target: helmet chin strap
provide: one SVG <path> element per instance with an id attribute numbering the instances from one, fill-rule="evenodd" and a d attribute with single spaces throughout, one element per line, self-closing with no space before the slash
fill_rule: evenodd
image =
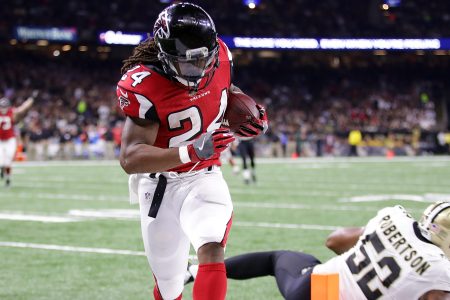
<path id="1" fill-rule="evenodd" d="M 194 85 L 194 86 L 199 84 L 201 80 L 202 79 L 200 79 L 195 82 L 189 81 L 178 76 L 174 76 L 174 78 L 182 84 L 188 87 L 190 87 Z"/>
<path id="2" fill-rule="evenodd" d="M 198 90 L 199 82 L 200 84 L 201 79 L 197 80 L 197 82 L 192 82 L 182 78 L 178 76 L 174 76 L 175 79 L 181 84 L 189 88 L 189 93 L 191 96 L 196 94 Z"/>

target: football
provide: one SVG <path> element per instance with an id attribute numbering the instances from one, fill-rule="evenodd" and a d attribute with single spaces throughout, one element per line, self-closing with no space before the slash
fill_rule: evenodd
<path id="1" fill-rule="evenodd" d="M 249 96 L 241 92 L 230 92 L 227 106 L 222 124 L 230 129 L 230 131 L 235 132 L 239 130 L 240 126 L 250 122 L 253 120 L 259 119 L 260 115 L 256 102 Z"/>

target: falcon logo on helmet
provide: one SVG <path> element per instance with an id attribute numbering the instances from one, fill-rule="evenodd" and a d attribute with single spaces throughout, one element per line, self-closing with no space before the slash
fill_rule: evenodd
<path id="1" fill-rule="evenodd" d="M 422 234 L 431 242 L 443 250 L 443 251 L 448 258 L 450 258 L 450 201 L 443 201 L 432 204 L 426 208 L 420 220 L 419 225 Z"/>
<path id="2" fill-rule="evenodd" d="M 156 22 L 155 23 L 154 28 L 156 28 L 156 31 L 154 31 L 154 36 L 160 38 L 169 38 L 170 34 L 169 28 L 167 24 L 167 8 L 160 13 Z"/>
<path id="3" fill-rule="evenodd" d="M 189 3 L 178 3 L 170 6 L 161 12 L 154 26 L 153 31 L 154 37 L 158 52 L 158 57 L 166 74 L 184 86 L 191 92 L 195 93 L 199 90 L 205 88 L 210 82 L 219 63 L 219 46 L 216 29 L 213 21 L 209 15 L 199 6 Z"/>

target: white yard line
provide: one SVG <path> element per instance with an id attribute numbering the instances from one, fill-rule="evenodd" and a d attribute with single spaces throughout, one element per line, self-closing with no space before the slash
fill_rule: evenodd
<path id="1" fill-rule="evenodd" d="M 31 214 L 24 214 L 19 212 L 11 213 L 13 212 L 7 213 L 6 212 L 0 213 L 0 220 L 28 221 L 35 222 L 42 222 L 46 223 L 83 221 L 99 219 L 111 219 L 130 220 L 135 221 L 139 220 L 139 211 L 135 210 L 71 210 L 68 215 L 60 216 L 51 216 Z M 234 223 L 234 226 L 243 227 L 256 227 L 271 228 L 292 229 L 315 230 L 334 230 L 341 227 L 335 226 L 308 224 L 296 224 L 282 223 L 260 222 L 243 222 L 239 221 Z"/>
<path id="2" fill-rule="evenodd" d="M 0 220 L 26 221 L 42 222 L 47 223 L 64 223 L 73 222 L 77 221 L 77 219 L 73 217 L 59 216 L 51 216 L 35 215 L 31 214 L 11 213 L 0 213 Z"/>
<path id="3" fill-rule="evenodd" d="M 35 193 L 21 192 L 17 193 L 7 192 L 3 192 L 0 194 L 0 198 L 4 198 L 9 197 L 27 199 L 31 200 L 36 198 L 41 199 L 69 200 L 92 201 L 109 201 L 124 202 L 128 202 L 128 197 L 126 196 L 120 197 L 122 196 L 107 196 L 101 195 L 93 196 L 95 195 L 77 194 L 65 194 L 43 193 Z"/>
<path id="4" fill-rule="evenodd" d="M 88 209 L 82 210 L 70 210 L 68 213 L 69 216 L 84 218 L 109 219 L 132 220 L 140 220 L 140 212 L 137 208 L 135 209 L 106 209 L 92 210 Z"/>
<path id="5" fill-rule="evenodd" d="M 36 182 L 26 180 L 24 181 L 13 181 L 14 187 L 19 188 L 35 189 L 58 190 L 62 190 L 69 191 L 74 190 L 79 191 L 79 190 L 105 193 L 107 192 L 111 192 L 111 186 L 115 186 L 112 181 L 110 185 L 104 184 L 91 184 L 77 183 L 76 181 L 72 182 L 67 182 L 60 184 L 55 184 L 45 180 Z M 126 180 L 124 180 L 123 188 L 127 188 L 128 184 Z"/>
<path id="6" fill-rule="evenodd" d="M 32 198 L 51 199 L 76 200 L 91 201 L 128 201 L 128 195 L 124 193 L 124 196 L 118 196 L 98 195 L 98 196 L 83 194 L 69 193 L 65 194 L 61 193 L 56 194 L 52 193 L 31 193 L 23 192 L 15 193 L 11 191 L 8 191 L 0 193 L 0 198 L 12 197 L 15 198 L 25 198 L 34 199 Z M 307 191 L 303 190 L 291 191 L 262 190 L 254 189 L 256 190 L 241 188 L 230 188 L 231 194 L 250 195 L 258 195 L 282 197 L 310 196 L 311 197 L 324 197 L 336 199 L 345 196 L 349 197 L 354 195 L 352 193 L 344 192 L 318 191 Z M 19 186 L 26 186 L 32 188 L 37 186 L 31 184 Z M 49 188 L 55 188 L 55 185 L 48 185 Z M 38 187 L 44 187 L 41 183 Z M 91 191 L 96 189 L 90 188 Z"/>
<path id="7" fill-rule="evenodd" d="M 141 256 L 145 256 L 145 252 L 141 251 L 121 250 L 116 249 L 100 248 L 77 247 L 73 246 L 57 245 L 41 244 L 31 243 L 0 241 L 0 247 L 26 248 L 32 249 L 51 250 L 69 252 L 87 253 L 106 254 L 122 255 Z M 190 256 L 191 259 L 195 258 L 194 256 Z"/>
<path id="8" fill-rule="evenodd" d="M 342 194 L 336 193 L 323 193 L 325 192 L 314 192 L 304 193 L 301 195 L 310 195 L 312 200 L 316 197 L 328 197 L 339 198 L 339 202 L 377 202 L 389 200 L 423 201 L 421 202 L 436 201 L 442 199 L 450 199 L 450 194 L 445 194 L 429 193 L 422 195 L 407 195 L 389 194 L 380 195 L 374 194 L 342 197 Z M 235 201 L 234 204 L 237 207 L 266 208 L 283 209 L 297 209 L 320 210 L 345 211 L 376 211 L 380 208 L 375 207 L 340 205 L 327 205 L 323 204 L 319 205 L 312 204 L 290 203 L 279 202 L 275 201 L 271 202 L 243 202 Z M 0 193 L 0 198 L 6 198 L 35 199 L 66 200 L 85 201 L 97 201 L 128 202 L 128 196 L 112 196 L 98 195 L 78 194 L 30 193 L 26 192 L 14 193 L 9 191 Z M 231 194 L 236 194 L 267 195 L 267 192 L 236 189 L 231 189 Z M 273 193 L 279 195 L 279 193 Z"/>
<path id="9" fill-rule="evenodd" d="M 446 163 L 450 162 L 450 156 L 439 156 L 435 157 L 395 157 L 392 159 L 387 159 L 384 157 L 322 157 L 300 158 L 296 159 L 284 158 L 257 158 L 257 162 L 262 164 L 266 163 L 268 164 L 285 163 L 289 164 L 306 163 L 368 163 L 390 163 L 407 162 L 405 163 L 414 162 L 446 162 Z"/>
<path id="10" fill-rule="evenodd" d="M 343 227 L 335 226 L 322 225 L 306 224 L 291 224 L 279 223 L 257 222 L 243 222 L 237 221 L 239 222 L 234 222 L 233 225 L 235 225 L 239 227 L 253 227 L 270 228 L 293 229 L 313 230 L 328 231 L 332 231 Z"/>
<path id="11" fill-rule="evenodd" d="M 106 218 L 125 219 L 123 220 L 132 219 L 139 219 L 140 213 L 136 210 L 71 210 L 68 215 L 80 217 L 99 218 Z M 318 225 L 312 224 L 290 224 L 282 223 L 260 222 L 244 222 L 238 221 L 233 223 L 234 226 L 243 227 L 257 227 L 270 228 L 293 229 L 318 230 L 334 230 L 340 228 L 339 226 Z"/>
<path id="12" fill-rule="evenodd" d="M 335 199 L 344 196 L 351 196 L 352 193 L 345 191 L 336 192 L 328 191 L 313 191 L 303 190 L 300 188 L 297 190 L 288 190 L 281 188 L 280 190 L 272 189 L 263 189 L 239 188 L 235 188 L 231 187 L 230 190 L 231 195 L 235 194 L 246 195 L 255 195 L 272 196 L 277 197 L 281 199 L 286 196 L 294 197 L 295 196 L 325 197 Z"/>
<path id="13" fill-rule="evenodd" d="M 371 195 L 355 196 L 348 198 L 343 198 L 338 200 L 338 202 L 346 203 L 369 202 L 379 202 L 397 200 L 416 202 L 430 202 L 430 203 L 438 201 L 450 201 L 450 194 L 440 194 L 428 193 L 423 195 L 399 194 L 375 195 Z"/>
<path id="14" fill-rule="evenodd" d="M 233 206 L 238 207 L 243 207 L 261 209 L 269 208 L 272 209 L 286 209 L 309 210 L 337 211 L 362 211 L 375 212 L 379 210 L 379 208 L 375 207 L 356 206 L 342 205 L 323 205 L 296 204 L 288 203 L 266 202 L 233 202 Z"/>
<path id="15" fill-rule="evenodd" d="M 264 186 L 263 182 L 273 183 L 276 181 L 266 181 L 260 180 L 260 185 L 255 188 L 246 188 L 241 185 L 230 184 L 229 188 L 232 195 L 265 195 L 276 196 L 281 198 L 285 196 L 294 197 L 308 196 L 334 198 L 351 197 L 356 193 L 370 193 L 374 194 L 383 192 L 399 193 L 399 186 L 377 184 L 356 184 L 316 182 L 311 184 L 316 188 L 313 190 L 305 190 L 301 187 L 311 185 L 307 182 L 293 182 L 299 189 L 292 189 L 287 185 L 280 186 L 278 190 L 276 188 Z M 73 181 L 54 183 L 48 181 L 28 180 L 25 182 L 16 182 L 15 187 L 31 189 L 40 189 L 74 191 L 98 192 L 104 194 L 110 193 L 111 191 L 106 184 L 85 183 Z M 440 189 L 440 192 L 449 192 L 448 185 L 440 185 L 434 184 L 429 186 L 411 183 L 412 184 L 406 184 L 401 183 L 401 188 L 413 193 L 417 192 L 421 193 L 433 187 L 435 191 Z M 105 201 L 108 196 L 101 195 L 101 199 L 91 199 L 96 200 Z M 13 191 L 8 191 L 0 195 L 0 197 L 9 194 L 13 195 Z M 125 189 L 127 188 L 127 182 L 123 181 L 120 185 Z M 117 186 L 118 182 L 112 182 L 110 183 Z M 71 198 L 77 194 L 70 194 Z M 117 198 L 117 196 L 112 196 L 112 198 Z M 79 199 L 82 200 L 90 200 L 88 199 Z"/>
<path id="16" fill-rule="evenodd" d="M 297 159 L 283 158 L 257 158 L 257 162 L 263 164 L 305 164 L 312 163 L 314 164 L 345 163 L 411 163 L 409 162 L 418 163 L 426 163 L 430 162 L 437 163 L 450 163 L 450 156 L 440 156 L 438 157 L 396 157 L 389 160 L 383 157 L 343 157 L 301 158 Z M 118 160 L 73 160 L 69 161 L 41 161 L 15 162 L 14 167 L 73 167 L 111 166 L 115 166 L 119 167 L 119 163 Z"/>
<path id="17" fill-rule="evenodd" d="M 318 189 L 325 188 L 328 190 L 344 191 L 348 190 L 355 191 L 363 191 L 368 189 L 373 190 L 383 190 L 390 189 L 396 191 L 400 186 L 403 188 L 423 190 L 425 188 L 435 187 L 442 188 L 448 188 L 448 184 L 444 183 L 440 184 L 436 183 L 427 184 L 422 182 L 397 182 L 391 181 L 387 182 L 379 181 L 375 181 L 355 183 L 354 181 L 344 181 L 340 178 L 339 181 L 323 181 L 311 180 L 303 178 L 288 178 L 279 173 L 280 176 L 276 176 L 269 178 L 259 178 L 257 188 L 242 189 L 242 183 L 228 183 L 229 187 L 238 191 L 242 190 L 246 191 L 249 190 L 259 192 L 262 190 L 274 189 L 273 183 L 281 183 L 281 188 L 286 187 L 290 188 L 294 185 L 300 188 L 303 186 L 314 186 Z M 127 189 L 127 178 L 110 178 L 99 183 L 95 179 L 81 180 L 74 178 L 54 177 L 34 178 L 26 178 L 26 181 L 22 180 L 17 181 L 19 186 L 37 188 L 62 188 L 70 184 L 70 188 L 77 187 L 82 187 L 89 190 L 107 190 L 107 184 L 117 184 Z M 271 185 L 264 185 L 268 183 Z"/>
<path id="18" fill-rule="evenodd" d="M 68 160 L 66 161 L 37 161 L 15 162 L 13 163 L 13 167 L 16 168 L 24 167 L 25 168 L 30 168 L 39 167 L 37 168 L 46 167 L 86 167 L 109 166 L 115 166 L 120 167 L 119 160 L 104 160 L 100 161 L 96 160 Z"/>
<path id="19" fill-rule="evenodd" d="M 39 177 L 35 178 L 24 175 L 27 179 L 23 181 L 32 182 L 55 183 L 67 183 L 85 186 L 87 184 L 105 188 L 105 184 L 117 183 L 123 185 L 125 188 L 127 185 L 127 177 L 120 178 L 114 177 L 115 178 L 108 177 L 107 179 L 103 179 L 100 184 L 97 179 L 91 178 L 90 179 L 85 177 L 81 178 L 71 178 L 52 176 Z M 24 169 L 20 170 L 24 172 Z M 55 184 L 54 187 L 58 187 Z"/>

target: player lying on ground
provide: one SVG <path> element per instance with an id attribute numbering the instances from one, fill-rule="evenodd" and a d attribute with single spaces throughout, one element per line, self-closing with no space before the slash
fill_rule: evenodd
<path id="1" fill-rule="evenodd" d="M 339 273 L 339 287 L 340 299 L 352 299 L 356 300 L 367 299 L 418 299 L 423 300 L 450 299 L 450 202 L 438 202 L 426 208 L 419 223 L 414 220 L 401 206 L 389 207 L 380 210 L 376 216 L 370 220 L 364 228 L 344 228 L 331 233 L 325 245 L 339 255 L 322 264 L 318 259 L 305 253 L 289 251 L 276 251 L 252 253 L 232 257 L 225 260 L 227 277 L 233 279 L 246 279 L 270 275 L 275 277 L 279 289 L 284 299 L 310 299 L 310 281 L 311 274 Z M 189 266 L 188 273 L 195 279 L 196 266 Z"/>

